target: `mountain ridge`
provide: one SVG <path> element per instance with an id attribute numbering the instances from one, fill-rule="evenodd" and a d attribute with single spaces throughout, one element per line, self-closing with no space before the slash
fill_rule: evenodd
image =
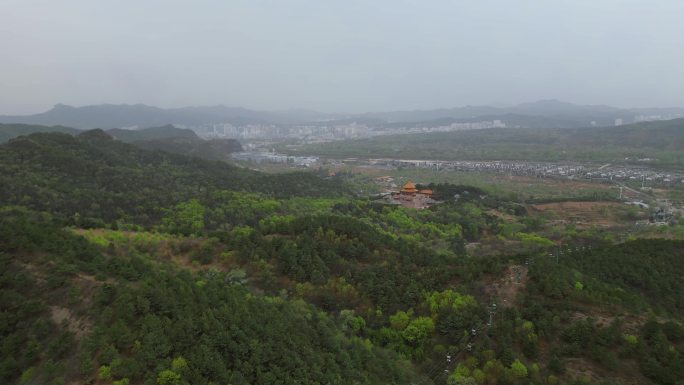
<path id="1" fill-rule="evenodd" d="M 302 109 L 278 111 L 255 110 L 242 107 L 232 107 L 220 105 L 208 106 L 191 106 L 167 109 L 143 104 L 105 104 L 76 107 L 63 104 L 58 104 L 48 111 L 31 115 L 0 115 L 0 122 L 51 125 L 60 125 L 83 129 L 100 128 L 153 127 L 168 124 L 183 126 L 195 126 L 219 123 L 228 123 L 236 125 L 255 124 L 304 124 L 335 120 L 356 119 L 382 120 L 388 123 L 404 122 L 409 123 L 449 118 L 456 119 L 468 119 L 503 116 L 510 114 L 552 118 L 578 120 L 577 125 L 587 125 L 591 122 L 601 125 L 611 125 L 617 118 L 630 123 L 639 115 L 664 115 L 668 117 L 684 117 L 684 108 L 620 108 L 603 105 L 583 105 L 549 99 L 506 107 L 479 106 L 471 105 L 449 108 L 404 110 L 357 113 L 324 113 Z"/>

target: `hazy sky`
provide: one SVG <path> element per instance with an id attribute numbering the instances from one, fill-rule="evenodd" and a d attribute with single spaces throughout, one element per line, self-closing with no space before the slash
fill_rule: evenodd
<path id="1" fill-rule="evenodd" d="M 684 0 L 201 0 L 0 0 L 0 114 L 36 113 L 57 104 L 142 103 L 166 107 L 221 104 L 260 109 L 305 108 L 346 112 L 462 106 L 468 104 L 512 103 L 554 98 L 573 102 L 622 106 L 684 106 Z"/>

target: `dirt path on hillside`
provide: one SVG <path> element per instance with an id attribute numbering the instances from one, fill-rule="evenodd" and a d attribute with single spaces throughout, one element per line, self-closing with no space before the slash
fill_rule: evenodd
<path id="1" fill-rule="evenodd" d="M 515 306 L 517 294 L 525 289 L 528 279 L 528 269 L 526 266 L 518 265 L 509 265 L 504 271 L 501 277 L 493 282 L 492 282 L 487 291 L 487 293 L 499 307 L 510 307 Z"/>

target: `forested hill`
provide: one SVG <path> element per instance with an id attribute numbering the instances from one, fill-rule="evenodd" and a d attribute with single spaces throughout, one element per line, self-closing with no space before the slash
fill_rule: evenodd
<path id="1" fill-rule="evenodd" d="M 76 134 L 81 131 L 70 127 L 58 126 L 47 126 L 23 124 L 4 124 L 0 123 L 0 143 L 4 143 L 13 138 L 23 135 L 28 135 L 33 133 L 48 132 L 58 132 L 72 134 Z"/>
<path id="2" fill-rule="evenodd" d="M 254 295 L 238 280 L 218 271 L 195 273 L 177 267 L 167 261 L 157 261 L 133 249 L 112 253 L 50 222 L 47 216 L 25 211 L 0 208 L 0 320 L 0 384 L 23 384 L 205 385 L 214 384 L 398 384 L 425 383 L 425 378 L 417 375 L 408 362 L 389 350 L 381 349 L 341 327 L 338 319 L 301 300 L 289 300 L 275 296 Z M 363 322 L 360 317 L 351 317 L 352 321 Z"/>
<path id="3" fill-rule="evenodd" d="M 242 151 L 243 147 L 237 139 L 217 139 L 205 140 L 198 138 L 170 137 L 172 138 L 139 141 L 131 142 L 138 147 L 149 150 L 158 150 L 178 154 L 202 158 L 210 160 L 219 160 L 228 162 L 232 162 L 231 153 Z"/>
<path id="4" fill-rule="evenodd" d="M 267 175 L 229 165 L 224 163 L 157 151 L 148 151 L 113 139 L 101 130 L 93 130 L 74 136 L 56 133 L 43 133 L 20 137 L 0 146 L 0 200 L 5 204 L 19 204 L 69 217 L 74 216 L 100 218 L 108 221 L 129 219 L 137 223 L 155 223 L 161 216 L 163 209 L 192 198 L 208 201 L 221 190 L 256 192 L 275 197 L 308 196 L 341 196 L 349 191 L 338 182 L 322 179 L 310 173 L 293 173 L 278 175 Z"/>
<path id="5" fill-rule="evenodd" d="M 18 137 L 0 146 L 0 303 L 0 384 L 205 385 L 291 384 L 606 385 L 681 385 L 684 377 L 683 270 L 684 247 L 682 223 L 655 230 L 667 239 L 639 239 L 642 230 L 635 229 L 634 240 L 615 244 L 618 229 L 557 225 L 554 217 L 538 217 L 520 203 L 470 187 L 444 184 L 430 185 L 437 197 L 461 196 L 421 211 L 353 197 L 344 183 L 307 173 L 268 175 L 218 162 L 141 148 L 114 139 L 101 129 L 78 134 L 40 133 Z"/>
<path id="6" fill-rule="evenodd" d="M 147 128 L 138 130 L 116 129 L 107 130 L 106 133 L 121 141 L 133 144 L 144 149 L 165 151 L 167 152 L 198 157 L 213 160 L 220 160 L 229 161 L 231 152 L 243 151 L 243 149 L 239 141 L 235 139 L 219 139 L 205 140 L 197 136 L 194 131 L 187 129 L 183 129 L 177 128 L 172 125 L 166 125 L 164 126 Z"/>
<path id="7" fill-rule="evenodd" d="M 242 124 L 285 123 L 305 122 L 331 118 L 337 115 L 333 115 L 304 110 L 270 111 L 251 110 L 239 107 L 218 106 L 186 107 L 166 109 L 141 104 L 131 105 L 118 105 L 106 104 L 75 107 L 57 103 L 52 109 L 38 114 L 13 116 L 0 115 L 0 122 L 14 122 L 32 124 L 60 124 L 83 129 L 125 127 L 135 126 L 142 127 L 158 126 L 168 123 L 187 125 L 201 125 L 213 122 L 228 122 L 238 125 Z"/>
<path id="8" fill-rule="evenodd" d="M 143 149 L 158 150 L 184 155 L 199 157 L 204 159 L 230 161 L 230 153 L 242 151 L 242 147 L 239 141 L 234 139 L 221 139 L 205 140 L 197 136 L 193 130 L 176 128 L 172 125 L 153 127 L 135 130 L 117 128 L 106 130 L 107 134 L 120 141 L 133 144 Z M 13 138 L 34 133 L 49 132 L 58 132 L 76 135 L 85 131 L 68 127 L 58 126 L 35 126 L 20 124 L 0 124 L 0 143 L 6 142 Z"/>
<path id="9" fill-rule="evenodd" d="M 595 229 L 559 228 L 532 216 L 521 204 L 493 196 L 482 197 L 475 188 L 446 185 L 432 186 L 439 197 L 460 194 L 463 198 L 419 210 L 352 198 L 343 184 L 304 173 L 273 176 L 201 159 L 146 150 L 115 140 L 99 129 L 76 135 L 45 133 L 22 136 L 0 146 L 0 298 L 0 384 L 204 385 L 217 384 L 323 384 L 680 385 L 684 374 L 684 336 L 681 275 L 683 241 L 639 239 L 615 246 L 610 235 Z M 471 254 L 473 243 L 496 253 Z"/>
<path id="10" fill-rule="evenodd" d="M 193 139 L 201 140 L 192 130 L 176 128 L 172 125 L 164 125 L 164 126 L 144 128 L 138 130 L 115 128 L 106 130 L 107 134 L 118 140 L 129 143 L 143 141 L 159 140 L 176 138 Z M 76 135 L 85 131 L 76 128 L 61 126 L 51 126 L 20 124 L 4 124 L 0 123 L 0 143 L 4 143 L 16 137 L 36 133 L 58 132 Z"/>

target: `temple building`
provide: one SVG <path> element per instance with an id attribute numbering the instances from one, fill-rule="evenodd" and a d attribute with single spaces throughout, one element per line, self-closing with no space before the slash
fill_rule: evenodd
<path id="1" fill-rule="evenodd" d="M 420 209 L 426 208 L 437 202 L 433 198 L 433 190 L 425 189 L 418 190 L 415 184 L 409 181 L 402 187 L 403 188 L 399 191 L 392 192 L 389 196 L 390 203 L 395 204 L 399 204 L 405 207 Z"/>

